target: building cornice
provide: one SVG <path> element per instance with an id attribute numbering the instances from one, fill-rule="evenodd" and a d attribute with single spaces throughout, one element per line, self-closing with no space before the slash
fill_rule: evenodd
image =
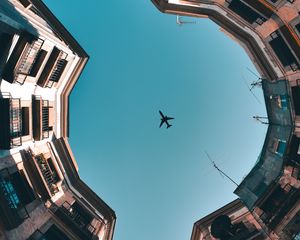
<path id="1" fill-rule="evenodd" d="M 80 199 L 84 199 L 88 204 L 89 202 L 90 207 L 95 209 L 95 212 L 97 212 L 103 217 L 107 227 L 105 240 L 112 240 L 116 221 L 116 215 L 114 211 L 92 190 L 82 181 L 78 173 L 78 168 L 67 139 L 63 138 L 53 140 L 53 145 L 58 158 L 62 165 L 67 183 L 74 194 L 78 196 Z"/>
<path id="2" fill-rule="evenodd" d="M 166 2 L 167 1 L 151 0 L 154 4 L 161 12 L 166 13 L 184 15 L 196 17 L 203 17 L 203 15 L 207 16 L 211 20 L 231 34 L 240 41 L 242 42 L 247 49 L 252 55 L 264 76 L 266 78 L 270 80 L 274 80 L 283 77 L 283 73 L 282 68 L 280 74 L 274 70 L 274 66 L 271 65 L 270 60 L 266 56 L 258 42 L 253 36 L 239 25 L 235 24 L 226 17 L 219 12 L 212 8 L 209 9 L 191 5 L 182 5 L 170 3 Z M 208 5 L 221 7 L 218 4 L 212 3 L 210 2 Z M 254 29 L 251 29 L 252 33 L 258 36 Z M 196 1 L 190 1 L 192 3 Z M 246 29 L 250 30 L 250 27 Z"/>

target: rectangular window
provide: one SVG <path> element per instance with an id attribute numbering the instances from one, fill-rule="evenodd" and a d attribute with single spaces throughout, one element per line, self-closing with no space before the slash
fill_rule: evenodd
<path id="1" fill-rule="evenodd" d="M 291 88 L 292 90 L 292 96 L 294 108 L 296 115 L 300 115 L 300 88 L 299 86 L 296 86 Z"/>
<path id="2" fill-rule="evenodd" d="M 30 135 L 29 134 L 29 125 L 30 127 L 29 120 L 29 107 L 22 107 L 22 136 Z"/>
<path id="3" fill-rule="evenodd" d="M 228 0 L 226 1 L 230 3 L 229 4 L 228 8 L 233 11 L 240 16 L 249 23 L 252 24 L 255 22 L 259 23 L 257 24 L 262 24 L 262 23 L 267 20 L 261 15 L 249 6 L 239 0 L 235 0 L 229 1 Z"/>
<path id="4" fill-rule="evenodd" d="M 40 50 L 33 65 L 29 74 L 30 76 L 35 77 L 36 77 L 36 76 L 38 72 L 41 67 L 42 63 L 43 63 L 45 58 L 47 54 L 47 51 L 46 51 L 42 49 L 43 50 Z"/>
<path id="5" fill-rule="evenodd" d="M 288 96 L 286 95 L 276 95 L 271 97 L 276 101 L 278 107 L 283 109 L 287 109 L 288 107 Z"/>
<path id="6" fill-rule="evenodd" d="M 282 140 L 279 140 L 278 138 L 278 143 L 276 151 L 275 150 L 276 154 L 277 154 L 281 156 L 283 156 L 285 152 L 286 146 L 286 141 Z"/>
<path id="7" fill-rule="evenodd" d="M 30 4 L 29 0 L 19 0 L 19 1 L 25 8 L 29 6 Z"/>
<path id="8" fill-rule="evenodd" d="M 34 192 L 29 184 L 23 171 L 24 170 L 19 170 L 21 171 L 11 174 L 11 180 L 13 184 L 17 194 L 19 198 L 23 205 L 26 205 L 32 202 L 35 198 Z"/>
<path id="9" fill-rule="evenodd" d="M 289 67 L 294 71 L 298 69 L 300 67 L 299 66 L 295 57 L 292 53 L 288 46 L 281 35 L 277 30 L 276 32 L 274 32 L 270 35 L 271 39 L 269 42 L 270 45 L 273 50 L 277 56 L 281 63 L 284 67 Z"/>
<path id="10" fill-rule="evenodd" d="M 243 0 L 244 2 L 260 13 L 267 18 L 269 18 L 273 15 L 273 11 L 267 7 L 259 1 L 247 0 Z"/>

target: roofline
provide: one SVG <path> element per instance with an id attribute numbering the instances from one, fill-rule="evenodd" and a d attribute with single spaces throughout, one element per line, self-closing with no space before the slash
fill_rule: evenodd
<path id="1" fill-rule="evenodd" d="M 47 22 L 59 35 L 70 48 L 79 56 L 85 58 L 89 58 L 89 56 L 86 52 L 71 34 L 64 26 L 55 16 L 47 6 L 40 0 L 30 0 L 35 7 L 43 14 L 43 16 Z"/>
<path id="2" fill-rule="evenodd" d="M 65 137 L 69 137 L 69 128 L 70 124 L 69 119 L 69 111 L 70 95 L 83 71 L 88 61 L 88 58 L 81 58 L 74 69 L 67 83 L 64 87 L 60 96 L 61 114 L 60 124 L 61 126 L 60 131 L 60 136 Z"/>
<path id="3" fill-rule="evenodd" d="M 158 8 L 158 10 L 164 13 L 175 14 L 181 14 L 183 15 L 197 17 L 197 16 L 202 17 L 205 15 L 219 26 L 226 30 L 245 45 L 252 55 L 257 63 L 257 64 L 262 72 L 268 79 L 273 80 L 278 78 L 278 76 L 272 67 L 271 64 L 265 56 L 257 42 L 253 37 L 253 36 L 246 32 L 241 27 L 237 27 L 230 22 L 227 18 L 215 10 L 199 8 L 191 6 L 180 5 L 169 3 L 165 1 L 161 0 L 151 0 L 154 5 Z M 211 5 L 215 5 L 214 3 L 210 3 Z M 254 28 L 252 32 L 255 32 Z"/>
<path id="4" fill-rule="evenodd" d="M 78 173 L 78 168 L 75 160 L 70 146 L 66 138 L 61 138 L 53 140 L 53 145 L 60 161 L 65 171 L 66 176 L 68 177 L 66 183 L 71 185 L 81 196 L 88 201 L 90 205 L 98 211 L 108 222 L 108 229 L 105 240 L 112 240 L 114 232 L 116 221 L 116 215 L 113 209 L 107 204 L 83 181 L 81 179 Z M 72 191 L 76 196 L 77 192 Z"/>
<path id="5" fill-rule="evenodd" d="M 227 212 L 231 212 L 232 209 L 238 207 L 236 206 L 243 208 L 241 207 L 245 207 L 239 198 L 236 199 L 221 207 L 208 215 L 207 215 L 194 223 L 194 225 L 199 225 L 208 221 L 215 218 L 215 217 L 221 213 Z"/>
<path id="6" fill-rule="evenodd" d="M 194 238 L 198 235 L 195 234 L 199 233 L 200 230 L 201 232 L 201 228 L 200 226 L 204 224 L 207 224 L 213 221 L 218 215 L 223 214 L 229 214 L 233 212 L 233 210 L 240 209 L 241 209 L 246 206 L 241 202 L 242 201 L 238 198 L 223 206 L 211 213 L 202 218 L 194 223 L 191 238 L 191 240 L 197 240 Z"/>

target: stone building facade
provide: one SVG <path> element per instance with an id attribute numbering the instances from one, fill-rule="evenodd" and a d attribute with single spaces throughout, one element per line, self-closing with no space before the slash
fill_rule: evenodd
<path id="1" fill-rule="evenodd" d="M 41 0 L 5 0 L 0 3 L 0 151 L 0 240 L 42 239 L 53 240 L 66 239 L 75 240 L 89 239 L 112 240 L 116 218 L 114 211 L 81 180 L 78 174 L 78 167 L 68 142 L 69 113 L 69 96 L 89 58 L 84 50 Z"/>
<path id="2" fill-rule="evenodd" d="M 250 57 L 261 76 L 255 84 L 262 87 L 268 116 L 268 128 L 264 144 L 258 160 L 253 168 L 234 192 L 239 196 L 241 202 L 245 205 L 266 232 L 271 239 L 299 239 L 300 225 L 300 177 L 299 173 L 300 167 L 300 60 L 300 0 L 167 0 L 151 0 L 161 12 L 179 15 L 209 18 L 221 27 L 226 34 L 241 45 Z"/>
<path id="3" fill-rule="evenodd" d="M 245 240 L 249 239 L 256 240 L 270 240 L 264 229 L 262 227 L 252 214 L 238 198 L 223 207 L 217 210 L 194 223 L 191 240 L 212 240 L 219 239 L 224 240 L 228 239 L 241 240 Z"/>

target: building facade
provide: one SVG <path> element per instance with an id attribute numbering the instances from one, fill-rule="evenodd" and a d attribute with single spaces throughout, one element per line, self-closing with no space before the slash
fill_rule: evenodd
<path id="1" fill-rule="evenodd" d="M 255 84 L 262 87 L 268 116 L 268 128 L 264 144 L 260 155 L 254 167 L 237 188 L 235 192 L 253 215 L 271 239 L 300 239 L 300 178 L 299 174 L 300 166 L 300 77 L 300 0 L 294 0 L 162 0 L 151 0 L 161 12 L 179 15 L 209 18 L 221 27 L 223 32 L 243 47 L 256 67 L 261 76 Z"/>
<path id="2" fill-rule="evenodd" d="M 68 142 L 69 113 L 69 96 L 89 58 L 84 50 L 46 6 L 41 0 L 5 0 L 0 3 L 0 151 L 0 240 L 45 239 L 50 240 L 65 239 L 76 240 L 89 239 L 112 240 L 116 219 L 114 211 L 81 180 L 78 174 L 78 167 Z"/>
<path id="3" fill-rule="evenodd" d="M 208 215 L 194 223 L 191 240 L 212 240 L 219 239 L 224 240 L 228 239 L 241 240 L 265 240 L 263 239 L 270 240 L 268 236 L 265 231 L 251 213 L 239 199 L 236 199 L 223 207 Z"/>

